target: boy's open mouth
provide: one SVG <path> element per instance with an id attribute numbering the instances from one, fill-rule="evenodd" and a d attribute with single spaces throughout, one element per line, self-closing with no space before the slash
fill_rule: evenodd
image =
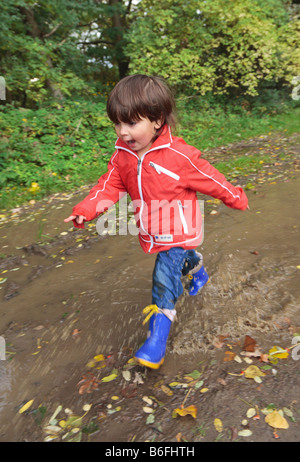
<path id="1" fill-rule="evenodd" d="M 131 148 L 135 148 L 134 147 L 136 143 L 136 141 L 134 140 L 128 140 L 127 142 L 126 140 L 126 144 Z"/>

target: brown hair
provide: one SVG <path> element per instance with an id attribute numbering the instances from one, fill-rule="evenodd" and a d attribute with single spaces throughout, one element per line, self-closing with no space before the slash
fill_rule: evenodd
<path id="1" fill-rule="evenodd" d="M 174 128 L 176 123 L 175 112 L 175 102 L 171 91 L 163 79 L 159 77 L 138 74 L 125 77 L 119 81 L 112 91 L 107 102 L 107 113 L 110 119 L 116 124 L 122 122 L 129 123 L 133 121 L 137 121 L 143 118 L 147 118 L 152 122 L 162 120 L 162 127 L 166 124 Z"/>

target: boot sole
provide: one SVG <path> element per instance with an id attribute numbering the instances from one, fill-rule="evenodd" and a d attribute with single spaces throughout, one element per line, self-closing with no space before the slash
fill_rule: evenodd
<path id="1" fill-rule="evenodd" d="M 139 364 L 140 364 L 147 367 L 154 369 L 158 369 L 163 363 L 164 362 L 164 358 L 158 363 L 153 363 L 143 359 L 142 358 L 134 357 L 135 360 L 139 362 Z"/>

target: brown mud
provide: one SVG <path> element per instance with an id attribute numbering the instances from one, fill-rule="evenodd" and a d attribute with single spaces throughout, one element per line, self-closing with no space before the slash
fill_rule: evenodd
<path id="1" fill-rule="evenodd" d="M 0 441 L 43 441 L 50 436 L 55 441 L 73 440 L 102 442 L 241 441 L 299 441 L 300 427 L 300 352 L 297 346 L 290 350 L 287 358 L 279 358 L 277 364 L 261 361 L 260 356 L 250 358 L 265 374 L 259 383 L 242 374 L 249 365 L 241 354 L 246 334 L 254 339 L 261 352 L 267 354 L 273 346 L 290 347 L 296 334 L 300 335 L 300 310 L 299 201 L 300 177 L 296 162 L 299 157 L 299 136 L 294 136 L 280 145 L 280 140 L 258 139 L 228 148 L 252 153 L 276 143 L 285 157 L 274 154 L 274 161 L 261 173 L 235 179 L 240 184 L 252 183 L 256 186 L 248 192 L 250 211 L 242 212 L 229 209 L 222 204 L 205 199 L 205 235 L 201 250 L 210 280 L 197 297 L 182 296 L 177 305 L 177 322 L 172 326 L 165 361 L 158 371 L 149 370 L 130 362 L 135 350 L 142 342 L 147 329 L 142 324 L 142 309 L 151 302 L 151 281 L 155 255 L 146 255 L 141 251 L 136 235 L 99 237 L 93 225 L 84 230 L 76 230 L 62 222 L 74 206 L 86 193 L 86 188 L 73 195 L 56 195 L 36 204 L 11 211 L 2 222 L 0 229 L 1 254 L 0 265 L 0 334 L 6 341 L 6 360 L 0 362 Z M 288 429 L 275 430 L 266 423 L 262 409 L 288 409 Z M 62 422 L 68 420 L 66 409 L 83 418 L 67 429 Z M 183 416 L 174 414 L 174 410 L 190 407 L 196 410 L 196 414 Z M 260 417 L 243 422 L 250 407 L 256 408 Z M 49 420 L 58 406 L 62 407 L 49 430 Z M 216 418 L 222 420 L 223 428 L 218 432 L 213 424 Z M 20 408 L 30 400 L 34 401 L 26 412 L 19 413 Z M 238 358 L 226 362 L 227 351 L 236 353 Z M 221 148 L 210 154 L 216 161 L 223 152 Z M 248 437 L 238 435 L 243 428 L 252 432 Z M 108 376 L 112 381 L 101 381 Z"/>

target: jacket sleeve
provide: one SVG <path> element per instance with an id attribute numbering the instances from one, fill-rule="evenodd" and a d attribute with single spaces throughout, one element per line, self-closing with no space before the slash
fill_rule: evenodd
<path id="1" fill-rule="evenodd" d="M 247 196 L 241 187 L 234 187 L 231 183 L 227 181 L 224 175 L 222 174 L 206 160 L 202 158 L 200 151 L 196 150 L 188 157 L 187 168 L 187 175 L 188 187 L 201 193 L 219 199 L 227 206 L 231 208 L 243 210 L 247 209 L 248 201 Z"/>
<path id="2" fill-rule="evenodd" d="M 108 171 L 100 177 L 97 183 L 90 191 L 87 197 L 86 197 L 73 208 L 73 215 L 82 215 L 86 217 L 86 221 L 90 221 L 94 219 L 114 204 L 120 200 L 120 199 L 127 191 L 120 176 L 117 163 L 117 156 L 118 152 L 117 150 L 108 163 Z M 84 224 L 78 225 L 74 219 L 73 222 L 74 226 L 78 228 L 84 228 Z"/>

